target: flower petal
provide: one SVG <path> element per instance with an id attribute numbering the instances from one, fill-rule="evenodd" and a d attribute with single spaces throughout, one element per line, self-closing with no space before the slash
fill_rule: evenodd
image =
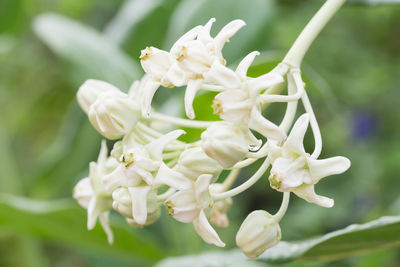
<path id="1" fill-rule="evenodd" d="M 294 152 L 300 154 L 304 154 L 305 152 L 303 144 L 304 137 L 307 130 L 310 118 L 309 114 L 304 114 L 298 118 L 293 127 L 290 133 L 283 146 L 283 148 Z"/>
<path id="2" fill-rule="evenodd" d="M 153 79 L 147 79 L 146 83 L 144 84 L 143 88 L 141 88 L 142 99 L 141 106 L 142 116 L 147 117 L 150 115 L 151 104 L 155 93 L 160 86 L 160 83 Z"/>
<path id="3" fill-rule="evenodd" d="M 107 159 L 108 153 L 107 145 L 106 144 L 106 140 L 103 139 L 101 142 L 101 148 L 98 157 L 97 164 L 100 166 L 104 166 L 105 163 Z"/>
<path id="4" fill-rule="evenodd" d="M 154 185 L 156 186 L 163 185 L 167 185 L 175 189 L 180 190 L 186 190 L 191 189 L 193 185 L 191 180 L 185 177 L 185 176 L 178 172 L 173 170 L 168 167 L 162 162 L 157 174 L 155 178 Z"/>
<path id="5" fill-rule="evenodd" d="M 301 198 L 311 203 L 313 203 L 323 207 L 329 208 L 333 207 L 334 203 L 334 200 L 323 196 L 318 195 L 315 193 L 314 186 L 313 184 L 309 185 L 310 184 L 304 184 L 294 189 L 293 192 L 294 193 Z"/>
<path id="6" fill-rule="evenodd" d="M 88 216 L 87 221 L 87 226 L 88 230 L 92 230 L 95 227 L 98 215 L 99 215 L 99 213 L 96 208 L 97 204 L 97 199 L 96 197 L 92 197 L 90 200 L 87 211 Z"/>
<path id="7" fill-rule="evenodd" d="M 320 159 L 318 160 L 309 158 L 308 160 L 308 164 L 310 171 L 311 176 L 314 183 L 318 182 L 321 178 L 332 175 L 336 174 L 340 174 L 344 172 L 349 168 L 351 164 L 350 160 L 346 158 L 341 156 L 336 156 L 338 157 L 333 157 L 326 159 Z"/>
<path id="8" fill-rule="evenodd" d="M 207 73 L 205 73 L 204 77 L 207 82 L 210 82 L 218 84 L 228 89 L 236 89 L 240 88 L 241 84 L 239 77 L 235 72 L 221 64 L 222 63 L 218 60 L 214 60 L 214 61 L 211 67 Z"/>
<path id="9" fill-rule="evenodd" d="M 204 43 L 210 42 L 213 40 L 211 36 L 210 35 L 210 31 L 213 24 L 216 20 L 215 18 L 211 18 L 201 29 L 198 34 L 198 40 L 199 40 Z"/>
<path id="10" fill-rule="evenodd" d="M 225 247 L 225 243 L 222 242 L 217 233 L 212 227 L 208 221 L 206 216 L 203 210 L 202 209 L 198 217 L 193 221 L 193 225 L 196 231 L 199 235 L 205 242 L 209 244 L 213 244 L 219 247 Z"/>
<path id="11" fill-rule="evenodd" d="M 139 186 L 137 187 L 128 187 L 128 190 L 132 200 L 132 215 L 134 220 L 139 224 L 144 224 L 146 223 L 147 215 L 147 196 L 151 188 L 150 186 Z"/>
<path id="12" fill-rule="evenodd" d="M 162 153 L 165 147 L 166 146 L 173 141 L 183 134 L 185 134 L 185 131 L 179 129 L 170 132 L 162 136 L 146 145 L 145 147 L 148 152 L 150 156 L 153 160 L 161 161 L 162 159 Z"/>
<path id="13" fill-rule="evenodd" d="M 203 79 L 197 79 L 193 80 L 190 80 L 188 83 L 185 93 L 184 104 L 185 102 L 185 110 L 186 114 L 190 119 L 194 119 L 195 117 L 194 111 L 193 108 L 193 103 L 196 93 L 200 88 L 203 82 Z"/>
<path id="14" fill-rule="evenodd" d="M 166 205 L 168 209 L 169 214 L 173 216 L 177 220 L 181 222 L 187 223 L 191 222 L 198 216 L 199 212 L 193 190 L 185 190 L 183 191 L 179 191 L 174 194 L 166 201 Z"/>
<path id="15" fill-rule="evenodd" d="M 109 222 L 109 212 L 104 212 L 99 215 L 99 220 L 102 227 L 107 236 L 108 243 L 111 244 L 112 244 L 114 240 L 113 233 L 110 227 Z"/>
<path id="16" fill-rule="evenodd" d="M 170 54 L 174 54 L 178 48 L 178 47 L 187 42 L 195 39 L 199 32 L 203 27 L 202 25 L 198 25 L 187 32 L 176 41 L 171 48 L 170 52 L 172 53 Z"/>
<path id="17" fill-rule="evenodd" d="M 251 112 L 251 115 L 249 123 L 249 128 L 250 128 L 258 132 L 267 138 L 270 139 L 278 141 L 284 140 L 286 136 L 284 132 L 275 124 L 263 117 L 259 110 L 257 108 L 253 108 Z"/>
<path id="18" fill-rule="evenodd" d="M 195 188 L 195 196 L 198 203 L 202 203 L 203 197 L 203 196 L 207 191 L 208 193 L 210 183 L 212 178 L 212 175 L 208 174 L 201 174 L 196 181 L 194 186 Z"/>
<path id="19" fill-rule="evenodd" d="M 114 190 L 119 187 L 127 185 L 127 178 L 124 171 L 125 168 L 121 163 L 114 171 L 104 177 L 102 181 L 104 186 L 104 189 L 109 192 L 115 191 Z"/>
<path id="20" fill-rule="evenodd" d="M 177 62 L 174 62 L 169 69 L 165 75 L 162 80 L 162 84 L 171 85 L 171 84 L 175 86 L 181 86 L 185 85 L 187 81 L 186 77 L 186 73 L 179 67 Z"/>
<path id="21" fill-rule="evenodd" d="M 244 80 L 247 78 L 247 72 L 250 66 L 253 62 L 256 56 L 258 56 L 260 53 L 258 51 L 254 51 L 250 53 L 244 58 L 242 60 L 239 64 L 235 71 L 243 81 Z"/>
<path id="22" fill-rule="evenodd" d="M 242 20 L 238 19 L 232 21 L 223 27 L 214 39 L 216 50 L 217 51 L 221 51 L 224 45 L 232 36 L 236 34 L 236 32 L 246 25 L 246 23 Z"/>
<path id="23" fill-rule="evenodd" d="M 254 93 L 258 94 L 261 91 L 265 89 L 273 87 L 280 83 L 284 82 L 284 80 L 282 76 L 278 74 L 274 73 L 267 73 L 256 78 L 249 80 L 247 84 L 248 88 Z"/>

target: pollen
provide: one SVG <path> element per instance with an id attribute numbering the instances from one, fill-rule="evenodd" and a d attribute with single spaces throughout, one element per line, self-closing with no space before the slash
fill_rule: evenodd
<path id="1" fill-rule="evenodd" d="M 150 58 L 152 54 L 152 49 L 151 47 L 147 47 L 141 51 L 140 60 L 144 61 Z"/>

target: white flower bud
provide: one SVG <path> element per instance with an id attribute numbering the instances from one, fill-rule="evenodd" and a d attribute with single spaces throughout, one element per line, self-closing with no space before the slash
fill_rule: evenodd
<path id="1" fill-rule="evenodd" d="M 225 168 L 230 168 L 245 157 L 249 149 L 253 147 L 257 147 L 261 144 L 249 133 L 245 133 L 243 129 L 229 122 L 215 122 L 202 133 L 201 137 L 202 143 L 202 147 L 206 154 L 220 163 Z"/>
<path id="2" fill-rule="evenodd" d="M 119 91 L 109 91 L 111 92 L 106 92 L 99 95 L 96 101 L 90 107 L 88 115 L 89 115 L 89 119 L 93 126 L 104 136 L 109 139 L 117 139 L 132 130 L 140 118 L 140 112 L 139 108 L 135 102 L 125 94 Z"/>
<path id="3" fill-rule="evenodd" d="M 272 215 L 267 212 L 263 210 L 256 210 L 249 214 L 242 224 L 236 236 L 236 243 L 239 248 L 249 257 L 253 258 L 257 257 L 263 253 L 267 249 L 272 247 L 278 243 L 281 238 L 281 231 L 278 223 L 274 220 Z"/>
<path id="4" fill-rule="evenodd" d="M 100 94 L 111 91 L 119 91 L 119 89 L 112 85 L 106 82 L 98 80 L 88 79 L 90 80 L 88 80 L 82 84 L 77 93 L 77 99 L 79 104 L 86 114 L 88 114 L 90 106 L 96 101 Z"/>
<path id="5" fill-rule="evenodd" d="M 222 170 L 222 168 L 218 162 L 206 155 L 201 147 L 197 147 L 195 148 L 191 148 L 186 150 L 180 155 L 178 163 L 178 171 L 188 178 L 195 180 L 202 174 L 210 174 L 213 176 L 212 181 L 215 181 L 218 177 Z"/>

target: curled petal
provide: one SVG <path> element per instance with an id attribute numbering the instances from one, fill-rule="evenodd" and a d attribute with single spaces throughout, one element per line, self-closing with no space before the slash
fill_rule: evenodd
<path id="1" fill-rule="evenodd" d="M 251 115 L 249 123 L 249 128 L 250 128 L 258 132 L 267 138 L 270 139 L 278 141 L 284 140 L 286 136 L 284 132 L 275 124 L 268 120 L 264 117 L 262 115 L 256 108 L 252 108 Z"/>
<path id="2" fill-rule="evenodd" d="M 147 117 L 150 115 L 151 104 L 155 93 L 160 86 L 160 83 L 153 79 L 148 79 L 145 84 L 141 89 L 142 99 L 141 106 L 142 116 Z"/>
<path id="3" fill-rule="evenodd" d="M 244 26 L 247 24 L 242 20 L 238 19 L 239 20 L 234 20 L 229 23 L 222 28 L 221 30 L 217 35 L 214 40 L 216 48 L 217 51 L 221 51 L 224 45 L 232 36 L 236 34 L 236 32 Z"/>
<path id="4" fill-rule="evenodd" d="M 195 183 L 195 196 L 198 203 L 201 203 L 203 199 L 204 194 L 207 192 L 208 192 L 209 187 L 212 177 L 212 175 L 208 174 L 203 174 L 199 176 Z"/>
<path id="5" fill-rule="evenodd" d="M 145 224 L 147 219 L 147 197 L 149 192 L 151 188 L 150 186 L 139 186 L 137 187 L 128 187 L 128 190 L 132 200 L 132 215 L 134 220 L 139 224 Z"/>
<path id="6" fill-rule="evenodd" d="M 256 56 L 258 56 L 260 53 L 258 51 L 254 51 L 250 53 L 244 58 L 242 60 L 239 64 L 235 71 L 243 81 L 244 80 L 247 78 L 247 72 L 250 66 L 253 62 Z"/>
<path id="7" fill-rule="evenodd" d="M 210 31 L 213 24 L 216 20 L 215 18 L 211 18 L 201 29 L 198 34 L 198 40 L 199 40 L 204 43 L 210 42 L 212 41 L 212 37 L 210 35 Z"/>
<path id="8" fill-rule="evenodd" d="M 169 186 L 178 190 L 187 190 L 191 188 L 192 188 L 192 184 L 191 180 L 190 180 L 180 173 L 171 169 L 168 167 L 162 162 L 159 170 L 155 178 L 154 185 L 157 186 L 162 185 L 164 184 Z"/>
<path id="9" fill-rule="evenodd" d="M 114 240 L 113 233 L 110 227 L 109 222 L 109 212 L 105 212 L 99 215 L 99 220 L 102 227 L 107 236 L 108 243 L 111 244 L 112 244 Z"/>
<path id="10" fill-rule="evenodd" d="M 193 103 L 196 93 L 200 88 L 201 84 L 202 86 L 203 80 L 201 79 L 197 79 L 193 80 L 190 80 L 188 83 L 185 93 L 185 110 L 186 114 L 190 119 L 194 119 L 195 117 L 194 111 L 193 108 Z"/>
<path id="11" fill-rule="evenodd" d="M 124 170 L 125 167 L 123 165 L 119 165 L 114 171 L 104 177 L 102 183 L 103 181 L 104 189 L 109 192 L 115 191 L 114 190 L 119 187 L 127 185 L 127 179 Z"/>
<path id="12" fill-rule="evenodd" d="M 202 209 L 198 217 L 193 221 L 193 225 L 196 231 L 199 235 L 205 242 L 209 244 L 213 244 L 219 247 L 224 247 L 225 243 L 222 242 L 217 233 L 212 227 L 208 221 L 206 216 L 203 210 Z"/>
<path id="13" fill-rule="evenodd" d="M 177 40 L 173 45 L 170 51 L 172 54 L 175 53 L 179 46 L 189 41 L 191 41 L 195 39 L 199 32 L 203 27 L 202 25 L 198 25 L 190 30 Z"/>
<path id="14" fill-rule="evenodd" d="M 313 203 L 323 207 L 329 208 L 333 207 L 334 203 L 334 200 L 323 196 L 318 195 L 315 193 L 314 186 L 313 184 L 309 185 L 310 184 L 303 184 L 292 191 L 296 194 L 296 195 L 311 203 Z"/>
<path id="15" fill-rule="evenodd" d="M 304 136 L 305 136 L 308 126 L 310 118 L 310 114 L 304 114 L 298 118 L 293 127 L 283 147 L 285 149 L 295 152 L 299 154 L 304 154 L 305 152 L 303 145 Z"/>
<path id="16" fill-rule="evenodd" d="M 150 155 L 154 160 L 161 161 L 162 159 L 162 153 L 165 147 L 166 146 L 173 141 L 183 134 L 185 134 L 185 131 L 179 129 L 170 132 L 164 135 L 153 141 L 145 146 L 146 149 Z"/>
<path id="17" fill-rule="evenodd" d="M 336 174 L 340 174 L 344 172 L 349 168 L 351 164 L 350 160 L 346 158 L 341 156 L 336 156 L 338 157 L 333 157 L 326 159 L 321 159 L 319 160 L 308 158 L 308 166 L 310 170 L 310 174 L 312 178 L 314 183 L 318 182 L 321 178 L 332 175 Z"/>
<path id="18" fill-rule="evenodd" d="M 241 82 L 238 76 L 235 72 L 221 64 L 222 63 L 218 60 L 214 60 L 214 61 L 210 69 L 204 76 L 205 80 L 208 82 L 212 82 L 221 85 L 227 89 L 237 89 L 241 87 Z"/>
<path id="19" fill-rule="evenodd" d="M 104 166 L 105 163 L 107 159 L 108 153 L 107 145 L 105 140 L 102 140 L 101 143 L 101 147 L 98 158 L 97 163 L 100 166 Z"/>
<path id="20" fill-rule="evenodd" d="M 274 73 L 268 73 L 255 78 L 248 81 L 248 87 L 253 93 L 257 94 L 261 91 L 265 89 L 273 87 L 283 82 L 284 82 L 284 80 L 282 76 L 278 74 Z"/>
<path id="21" fill-rule="evenodd" d="M 172 56 L 166 51 L 158 49 L 154 47 L 148 47 L 142 51 L 140 58 L 141 64 L 145 72 L 149 74 L 153 77 L 159 80 L 163 77 L 174 61 Z"/>
<path id="22" fill-rule="evenodd" d="M 97 199 L 96 197 L 92 197 L 89 203 L 87 211 L 88 215 L 87 222 L 87 226 L 88 230 L 92 230 L 96 224 L 97 218 L 99 214 L 99 213 L 96 208 L 97 204 Z"/>

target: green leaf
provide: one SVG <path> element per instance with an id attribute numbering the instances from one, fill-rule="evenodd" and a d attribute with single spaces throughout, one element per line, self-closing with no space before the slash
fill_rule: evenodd
<path id="1" fill-rule="evenodd" d="M 94 29 L 66 17 L 54 14 L 43 14 L 34 19 L 33 27 L 36 33 L 51 49 L 55 53 L 73 65 L 73 73 L 76 79 L 80 82 L 90 78 L 104 80 L 118 86 L 124 91 L 130 86 L 134 79 L 138 78 L 141 72 L 136 63 L 129 58 L 126 54 L 119 49 L 117 45 L 102 35 Z"/>
<path id="2" fill-rule="evenodd" d="M 9 195 L 0 194 L 0 230 L 11 230 L 23 234 L 37 237 L 77 249 L 82 249 L 130 260 L 140 260 L 144 262 L 151 263 L 163 258 L 165 255 L 159 247 L 155 245 L 155 241 L 148 236 L 144 237 L 139 237 L 132 229 L 127 226 L 119 225 L 112 225 L 113 230 L 115 237 L 115 241 L 113 245 L 108 245 L 104 232 L 98 224 L 91 232 L 86 229 L 86 211 L 70 200 L 41 201 Z"/>
<path id="3" fill-rule="evenodd" d="M 268 250 L 258 258 L 254 260 L 245 257 L 240 250 L 236 249 L 230 251 L 208 252 L 198 255 L 171 258 L 161 261 L 156 267 L 167 267 L 172 266 L 176 267 L 183 266 L 232 266 L 233 263 L 236 266 L 253 266 L 248 264 L 253 262 L 274 263 L 279 263 L 291 261 L 296 259 L 303 260 L 336 260 L 376 250 L 392 248 L 400 246 L 400 216 L 387 216 L 364 224 L 356 225 L 358 224 L 351 225 L 343 229 L 332 232 L 320 237 L 298 242 L 288 242 L 282 241 L 276 246 Z"/>

